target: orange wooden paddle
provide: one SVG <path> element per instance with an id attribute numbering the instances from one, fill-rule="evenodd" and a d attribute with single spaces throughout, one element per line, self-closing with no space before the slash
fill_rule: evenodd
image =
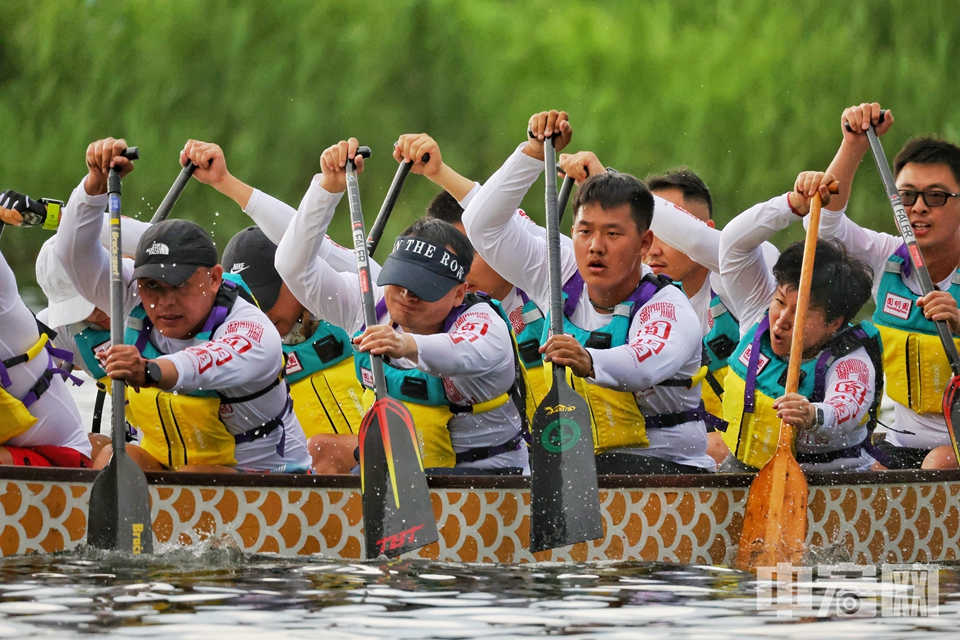
<path id="1" fill-rule="evenodd" d="M 750 487 L 736 564 L 740 569 L 751 570 L 759 566 L 775 566 L 781 562 L 799 563 L 803 555 L 807 526 L 808 485 L 802 470 L 793 453 L 794 427 L 781 421 L 777 451 L 758 473 Z M 821 197 L 818 192 L 813 198 L 805 241 L 785 392 L 797 393 L 803 348 L 803 332 L 807 314 L 821 210 Z M 838 193 L 838 183 L 834 182 L 828 187 L 831 193 Z"/>

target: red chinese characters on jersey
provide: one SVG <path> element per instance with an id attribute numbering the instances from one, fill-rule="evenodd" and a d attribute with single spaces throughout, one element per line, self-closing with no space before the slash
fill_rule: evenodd
<path id="1" fill-rule="evenodd" d="M 454 325 L 455 331 L 449 335 L 454 345 L 464 341 L 474 342 L 486 334 L 489 330 L 489 319 L 486 315 L 478 313 L 472 313 L 468 311 L 460 316 Z"/>
<path id="2" fill-rule="evenodd" d="M 213 366 L 221 366 L 232 360 L 235 354 L 240 355 L 251 349 L 254 344 L 246 337 L 235 333 L 204 344 L 187 348 L 183 352 L 191 355 L 196 360 L 197 372 L 201 374 L 206 372 Z"/>
<path id="3" fill-rule="evenodd" d="M 644 325 L 637 338 L 632 342 L 628 346 L 633 353 L 638 363 L 642 362 L 652 356 L 660 353 L 663 349 L 671 333 L 672 328 L 672 324 L 665 320 L 658 320 Z"/>
<path id="4" fill-rule="evenodd" d="M 248 320 L 236 320 L 228 323 L 226 327 L 226 334 L 243 334 L 259 344 L 261 341 L 264 329 L 264 326 L 260 323 Z"/>
<path id="5" fill-rule="evenodd" d="M 838 425 L 854 418 L 860 413 L 868 395 L 870 376 L 870 369 L 867 363 L 855 358 L 851 358 L 840 361 L 835 369 L 838 380 L 833 388 L 833 393 L 826 403 L 836 411 Z"/>

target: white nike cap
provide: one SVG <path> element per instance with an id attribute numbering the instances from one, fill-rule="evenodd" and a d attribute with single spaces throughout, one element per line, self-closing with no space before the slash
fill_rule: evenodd
<path id="1" fill-rule="evenodd" d="M 49 301 L 47 324 L 52 327 L 66 326 L 86 319 L 95 309 L 95 305 L 82 297 L 73 285 L 58 258 L 55 249 L 55 236 L 48 239 L 42 246 L 36 261 L 36 274 L 38 283 Z"/>

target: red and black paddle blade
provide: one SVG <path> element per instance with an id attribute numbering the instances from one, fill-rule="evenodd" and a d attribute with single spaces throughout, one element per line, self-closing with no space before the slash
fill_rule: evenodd
<path id="1" fill-rule="evenodd" d="M 360 460 L 362 487 L 362 502 L 367 558 L 372 560 L 382 555 L 393 557 L 437 541 L 439 537 L 429 492 L 422 466 L 413 419 L 408 409 L 401 403 L 390 398 L 384 398 L 375 402 L 363 419 L 359 434 Z"/>
<path id="2" fill-rule="evenodd" d="M 532 427 L 531 492 L 531 551 L 536 552 L 568 545 L 601 537 L 603 533 L 590 413 L 586 400 L 572 389 L 566 381 L 564 367 L 553 367 L 553 386 L 536 410 Z"/>
<path id="3" fill-rule="evenodd" d="M 946 388 L 943 397 L 943 413 L 945 417 L 947 428 L 958 464 L 960 464 L 960 447 L 958 447 L 958 442 L 957 429 L 960 428 L 960 376 L 953 376 Z"/>

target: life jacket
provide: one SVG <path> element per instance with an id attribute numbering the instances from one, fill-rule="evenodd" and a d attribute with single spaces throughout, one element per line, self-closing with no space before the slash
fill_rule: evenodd
<path id="1" fill-rule="evenodd" d="M 743 338 L 728 361 L 729 371 L 725 381 L 724 416 L 729 425 L 723 437 L 725 442 L 738 460 L 754 468 L 761 468 L 774 454 L 778 446 L 780 420 L 773 406 L 774 401 L 785 393 L 788 362 L 775 355 L 770 345 L 769 330 L 769 316 L 765 315 Z M 868 435 L 863 444 L 868 444 L 876 422 L 883 391 L 882 347 L 877 329 L 869 321 L 853 326 L 849 325 L 831 338 L 817 356 L 802 363 L 798 393 L 813 402 L 822 402 L 825 396 L 826 372 L 833 362 L 863 346 L 875 369 L 876 386 L 873 403 L 860 423 L 867 425 Z M 842 457 L 858 457 L 861 445 L 857 445 L 855 455 L 849 448 L 821 454 L 797 455 L 799 462 L 827 462 Z"/>
<path id="2" fill-rule="evenodd" d="M 234 436 L 229 433 L 219 416 L 220 402 L 232 404 L 250 401 L 263 395 L 279 384 L 281 380 L 280 375 L 265 388 L 242 397 L 230 397 L 213 390 L 199 390 L 182 393 L 171 393 L 155 388 L 141 388 L 138 393 L 127 387 L 127 420 L 141 432 L 140 446 L 158 461 L 174 469 L 189 464 L 208 464 L 230 466 L 236 464 L 234 449 L 237 444 L 268 435 L 278 428 L 283 429 L 282 422 L 289 406 L 276 417 L 258 428 Z M 210 340 L 216 330 L 225 320 L 239 295 L 252 301 L 239 276 L 225 273 L 212 308 L 202 329 L 194 338 L 194 344 L 201 344 Z M 129 313 L 123 342 L 134 345 L 145 359 L 154 359 L 163 355 L 149 339 L 153 326 L 141 303 Z M 277 452 L 281 455 L 286 439 L 282 438 Z"/>
<path id="3" fill-rule="evenodd" d="M 542 355 L 539 351 L 541 344 L 540 340 L 543 334 L 545 318 L 538 306 L 532 301 L 524 291 L 516 289 L 524 304 L 521 309 L 521 318 L 524 324 L 524 328 L 516 337 L 517 350 L 523 377 L 526 384 L 526 409 L 527 421 L 531 424 L 537 408 L 549 390 L 549 386 L 543 374 L 543 362 Z"/>
<path id="4" fill-rule="evenodd" d="M 52 346 L 51 337 L 57 334 L 38 321 L 39 337 L 36 343 L 24 353 L 0 361 L 0 445 L 25 432 L 37 422 L 37 418 L 28 410 L 49 388 L 55 375 L 60 374 L 71 379 L 78 387 L 83 382 L 71 376 L 65 371 L 55 366 L 53 357 L 72 363 L 73 356 L 71 352 Z M 33 360 L 45 353 L 47 360 L 47 365 L 45 370 L 22 398 L 17 398 L 6 390 L 13 384 L 9 374 L 9 369 Z"/>
<path id="5" fill-rule="evenodd" d="M 517 448 L 527 428 L 524 394 L 519 361 L 515 350 L 514 355 L 515 381 L 510 390 L 494 398 L 472 405 L 455 405 L 447 398 L 442 377 L 431 375 L 417 369 L 400 369 L 384 360 L 384 371 L 388 396 L 405 404 L 413 419 L 424 468 L 452 468 L 458 463 L 479 461 Z M 501 407 L 512 399 L 521 419 L 521 432 L 506 443 L 490 447 L 478 447 L 458 454 L 454 453 L 448 428 L 449 421 L 456 415 L 462 413 L 483 413 Z M 509 328 L 510 324 L 498 302 L 481 293 L 467 293 L 461 305 L 451 310 L 444 323 L 443 333 L 448 332 L 462 314 L 475 304 L 486 303 L 494 308 Z M 354 350 L 356 375 L 366 389 L 364 393 L 364 412 L 375 402 L 374 384 L 369 353 Z M 387 308 L 382 299 L 375 308 L 378 320 L 384 317 Z M 360 336 L 364 328 L 355 334 Z"/>
<path id="6" fill-rule="evenodd" d="M 307 437 L 322 433 L 345 434 L 358 433 L 363 416 L 362 389 L 357 380 L 354 369 L 353 354 L 348 334 L 340 328 L 321 320 L 313 334 L 304 342 L 294 345 L 282 345 L 286 360 L 285 377 L 290 388 L 294 411 Z"/>
<path id="7" fill-rule="evenodd" d="M 909 276 L 913 268 L 905 243 L 888 260 L 881 278 L 876 298 L 876 309 L 872 318 L 880 333 L 884 349 L 884 367 L 888 395 L 895 401 L 920 414 L 941 414 L 943 394 L 953 375 L 934 322 L 924 317 L 923 310 L 915 304 L 918 297 L 904 283 L 902 279 Z M 960 269 L 954 273 L 948 292 L 960 302 Z M 960 339 L 954 336 L 954 341 L 960 348 Z"/>
<path id="8" fill-rule="evenodd" d="M 600 387 L 572 374 L 568 368 L 567 378 L 574 390 L 584 397 L 589 406 L 596 454 L 613 449 L 627 447 L 649 447 L 648 429 L 673 427 L 695 420 L 702 420 L 705 415 L 701 404 L 697 409 L 666 414 L 643 416 L 633 393 Z M 584 348 L 607 349 L 627 344 L 630 325 L 637 312 L 645 305 L 664 287 L 673 285 L 672 280 L 666 276 L 645 275 L 632 295 L 616 306 L 609 323 L 601 328 L 591 331 L 578 327 L 570 319 L 580 301 L 584 283 L 581 274 L 577 271 L 563 287 L 564 333 L 573 336 Z M 663 381 L 656 386 L 692 386 L 700 383 L 707 370 L 703 366 L 696 377 Z M 551 363 L 545 363 L 544 370 L 547 381 L 552 379 Z M 548 320 L 544 328 L 543 340 L 547 341 L 550 325 Z"/>
<path id="9" fill-rule="evenodd" d="M 711 301 L 709 311 L 712 321 L 712 326 L 703 340 L 703 353 L 702 362 L 708 369 L 701 388 L 702 398 L 711 425 L 720 431 L 726 430 L 727 424 L 723 417 L 723 382 L 728 370 L 727 360 L 735 349 L 739 341 L 739 321 L 723 302 L 719 295 L 714 294 Z"/>

